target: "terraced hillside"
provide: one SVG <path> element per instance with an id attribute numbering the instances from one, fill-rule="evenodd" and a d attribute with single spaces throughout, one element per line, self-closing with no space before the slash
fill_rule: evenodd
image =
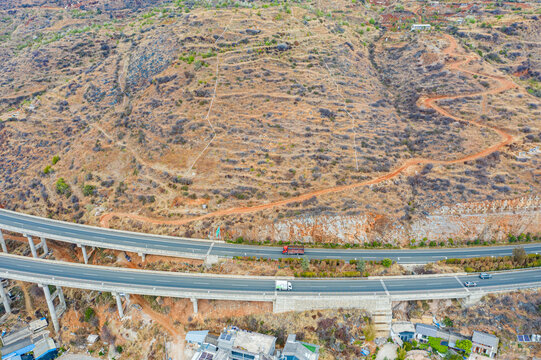
<path id="1" fill-rule="evenodd" d="M 493 38 L 474 34 L 499 31 L 524 40 L 536 29 L 536 4 L 518 11 L 501 6 L 496 19 L 490 3 L 467 10 L 476 21 L 435 23 L 433 32 L 410 32 L 408 26 L 417 16 L 428 21 L 429 8 L 419 9 L 417 2 L 397 2 L 385 6 L 347 1 L 248 2 L 150 1 L 89 2 L 77 5 L 62 2 L 47 4 L 27 2 L 0 5 L 1 76 L 0 87 L 0 174 L 1 202 L 7 208 L 60 219 L 161 233 L 206 237 L 220 227 L 222 237 L 268 240 L 340 242 L 409 242 L 411 238 L 502 239 L 509 233 L 539 232 L 539 152 L 534 149 L 541 136 L 535 44 L 522 47 L 517 59 L 528 59 L 528 70 L 504 68 L 483 50 Z M 483 219 L 474 230 L 464 226 L 469 220 L 458 215 L 450 228 L 439 232 L 439 224 L 449 222 L 445 208 L 485 204 L 476 214 Z M 505 200 L 522 205 L 507 217 Z M 499 208 L 488 217 L 484 207 Z"/>

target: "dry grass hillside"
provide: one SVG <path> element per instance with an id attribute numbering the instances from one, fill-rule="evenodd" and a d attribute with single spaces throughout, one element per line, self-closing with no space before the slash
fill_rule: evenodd
<path id="1" fill-rule="evenodd" d="M 538 232 L 539 198 L 540 155 L 532 150 L 540 140 L 539 61 L 535 3 L 519 10 L 500 6 L 496 17 L 492 2 L 461 11 L 477 20 L 458 25 L 446 18 L 427 33 L 410 32 L 408 27 L 417 17 L 434 22 L 430 7 L 420 8 L 417 2 L 390 2 L 384 7 L 360 1 L 176 1 L 52 2 L 45 4 L 30 1 L 0 2 L 0 144 L 0 201 L 6 208 L 70 221 L 169 234 L 206 237 L 220 226 L 223 235 L 250 239 L 365 242 L 390 234 L 384 241 L 406 241 L 413 236 L 423 238 L 432 213 L 447 206 L 535 196 L 532 211 L 507 220 L 497 216 L 469 235 L 458 226 L 446 236 L 468 239 L 479 236 L 498 238 L 509 232 Z M 501 64 L 486 48 L 506 55 Z M 513 37 L 524 39 L 519 50 Z"/>

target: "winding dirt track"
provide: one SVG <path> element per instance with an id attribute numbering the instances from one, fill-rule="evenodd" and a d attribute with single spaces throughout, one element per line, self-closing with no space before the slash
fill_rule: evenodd
<path id="1" fill-rule="evenodd" d="M 100 226 L 108 227 L 110 219 L 115 216 L 129 218 L 142 222 L 165 225 L 184 225 L 191 222 L 209 218 L 237 214 L 244 214 L 251 213 L 296 202 L 301 202 L 310 198 L 353 189 L 364 186 L 377 184 L 395 177 L 411 167 L 429 163 L 438 164 L 454 164 L 474 160 L 488 155 L 515 141 L 513 136 L 502 129 L 478 122 L 478 119 L 469 120 L 461 118 L 451 114 L 436 104 L 437 100 L 448 99 L 455 99 L 476 96 L 483 96 L 483 107 L 487 95 L 500 93 L 518 87 L 515 83 L 504 77 L 474 72 L 460 68 L 475 59 L 476 55 L 469 55 L 462 60 L 454 62 L 448 65 L 449 70 L 459 71 L 474 75 L 490 78 L 498 82 L 500 86 L 486 91 L 456 95 L 441 95 L 428 97 L 419 101 L 425 107 L 434 109 L 441 114 L 457 121 L 468 123 L 493 130 L 500 135 L 501 141 L 476 153 L 452 160 L 438 160 L 422 158 L 416 158 L 410 159 L 393 171 L 374 179 L 356 183 L 317 190 L 283 200 L 247 207 L 236 207 L 217 211 L 206 214 L 185 219 L 167 220 L 152 218 L 135 214 L 116 212 L 105 214 L 100 218 Z M 449 45 L 442 53 L 452 56 L 464 56 L 456 53 L 458 45 L 456 41 L 452 36 L 444 34 L 445 38 L 449 41 Z"/>

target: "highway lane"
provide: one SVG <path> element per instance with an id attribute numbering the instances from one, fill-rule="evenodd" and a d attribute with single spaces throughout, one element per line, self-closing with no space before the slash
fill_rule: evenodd
<path id="1" fill-rule="evenodd" d="M 204 292 L 269 293 L 274 292 L 274 278 L 249 278 L 217 275 L 205 276 L 167 272 L 158 272 L 69 263 L 37 259 L 13 255 L 0 254 L 0 275 L 10 279 L 15 274 L 30 276 L 45 283 L 52 278 L 71 282 L 73 287 L 86 288 L 80 284 L 89 283 L 128 287 L 136 294 L 141 288 L 152 289 L 195 290 Z M 292 279 L 293 293 L 323 294 L 328 293 L 355 293 L 368 295 L 372 294 L 385 295 L 388 291 L 390 295 L 403 293 L 460 292 L 468 291 L 473 292 L 484 287 L 494 289 L 501 287 L 518 287 L 532 283 L 541 283 L 541 269 L 526 270 L 494 274 L 492 279 L 482 280 L 476 275 L 435 277 L 395 278 L 381 280 L 367 279 Z M 466 290 L 463 286 L 463 281 L 476 281 L 479 287 Z"/>
<path id="2" fill-rule="evenodd" d="M 208 254 L 227 257 L 238 256 L 253 256 L 277 259 L 287 256 L 281 254 L 281 247 L 239 245 L 217 242 L 213 244 L 209 241 L 178 237 L 159 236 L 149 234 L 121 231 L 57 221 L 28 215 L 0 209 L 0 228 L 66 242 L 88 244 L 105 248 L 159 254 L 168 254 L 174 256 L 185 254 L 203 257 Z M 503 256 L 512 254 L 513 246 L 480 247 L 445 249 L 410 249 L 398 250 L 394 249 L 384 250 L 349 249 L 315 249 L 307 248 L 305 254 L 308 258 L 329 259 L 351 259 L 380 260 L 384 258 L 390 258 L 401 263 L 426 263 L 448 258 L 460 258 L 490 256 Z M 541 244 L 525 244 L 525 248 L 528 253 L 541 253 Z"/>

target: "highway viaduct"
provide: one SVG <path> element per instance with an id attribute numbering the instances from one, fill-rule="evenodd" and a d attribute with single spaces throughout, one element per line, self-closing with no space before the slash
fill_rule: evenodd
<path id="1" fill-rule="evenodd" d="M 263 258 L 282 258 L 281 247 L 239 245 L 207 240 L 155 235 L 102 228 L 82 225 L 33 216 L 7 210 L 0 209 L 0 245 L 3 251 L 7 252 L 8 248 L 2 235 L 1 230 L 24 234 L 27 237 L 32 255 L 37 258 L 39 247 L 43 249 L 44 253 L 48 252 L 47 239 L 77 244 L 81 249 L 85 263 L 88 261 L 87 247 L 94 247 L 118 250 L 139 254 L 144 260 L 145 254 L 202 259 L 239 256 L 251 256 Z M 306 248 L 305 256 L 309 258 L 350 260 L 351 259 L 380 260 L 386 258 L 405 264 L 421 264 L 449 258 L 458 258 L 511 255 L 513 246 L 486 246 L 480 247 L 441 249 L 395 249 L 371 250 L 351 248 L 347 249 L 326 249 Z M 541 252 L 541 244 L 534 243 L 523 245 L 526 251 L 531 253 Z M 40 239 L 39 243 L 35 245 L 35 238 Z"/>
<path id="2" fill-rule="evenodd" d="M 293 290 L 288 292 L 275 292 L 274 277 L 232 276 L 209 274 L 174 273 L 80 264 L 18 256 L 9 254 L 0 254 L 0 278 L 36 283 L 43 287 L 55 331 L 59 331 L 59 324 L 54 302 L 54 295 L 49 294 L 49 284 L 57 287 L 56 296 L 63 302 L 63 295 L 57 294 L 60 287 L 68 287 L 113 293 L 116 299 L 120 317 L 124 317 L 120 293 L 171 297 L 191 299 L 196 314 L 199 299 L 268 302 L 272 302 L 274 312 L 299 311 L 314 309 L 343 308 L 362 308 L 373 314 L 377 324 L 387 329 L 392 317 L 392 301 L 443 299 L 462 299 L 467 303 L 473 303 L 487 294 L 541 287 L 541 269 L 511 271 L 494 274 L 494 278 L 487 280 L 479 280 L 476 275 L 432 275 L 358 279 L 289 279 L 293 285 Z M 0 286 L 3 304 L 8 311 L 10 306 L 9 298 Z M 475 281 L 479 284 L 477 288 L 465 288 L 463 284 L 467 280 Z"/>

